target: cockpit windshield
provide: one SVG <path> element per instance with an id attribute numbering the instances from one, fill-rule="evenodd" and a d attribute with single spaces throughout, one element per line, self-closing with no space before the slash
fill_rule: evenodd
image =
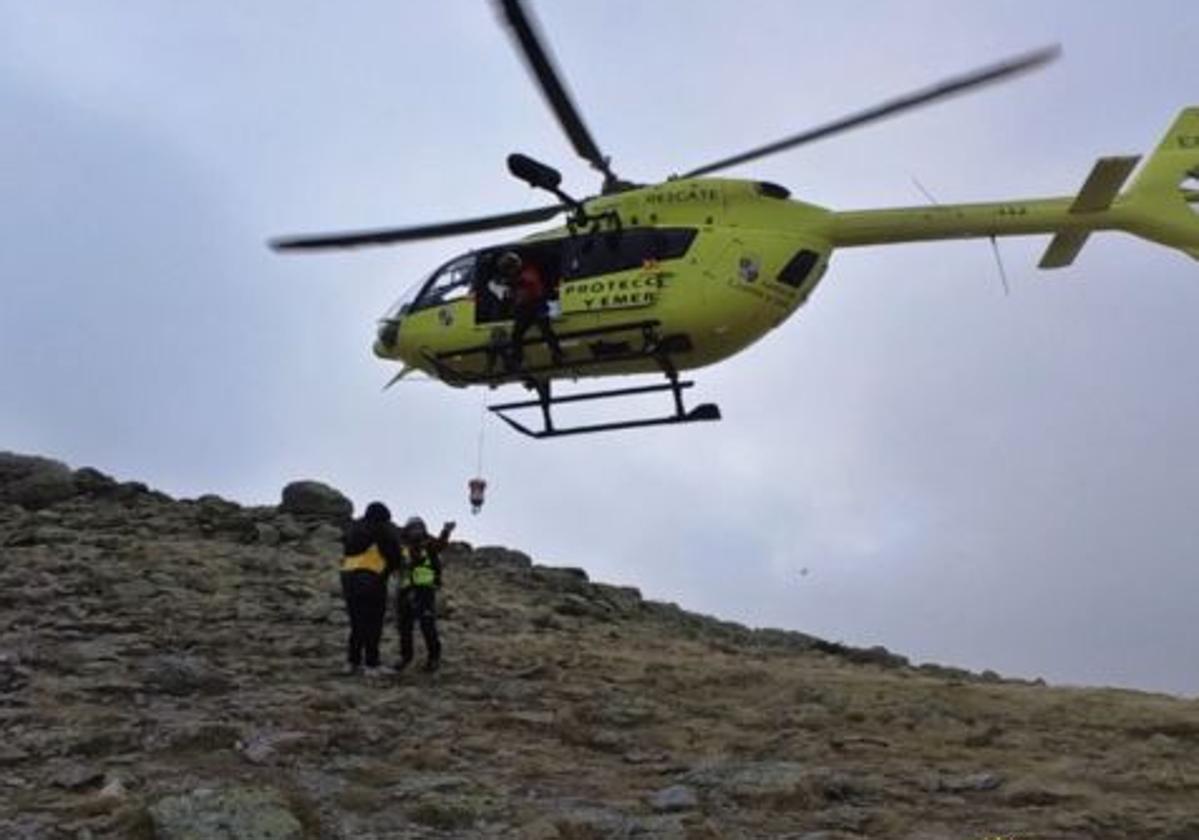
<path id="1" fill-rule="evenodd" d="M 444 304 L 466 297 L 470 294 L 476 262 L 476 255 L 470 254 L 452 260 L 434 273 L 422 289 L 413 304 L 411 309 L 419 309 Z"/>
<path id="2" fill-rule="evenodd" d="M 422 280 L 410 285 L 397 301 L 391 306 L 387 310 L 381 318 L 382 321 L 394 321 L 399 319 L 411 309 L 411 305 L 419 291 L 427 281 Z"/>
<path id="3" fill-rule="evenodd" d="M 468 254 L 454 259 L 437 269 L 427 278 L 410 287 L 385 313 L 383 320 L 387 321 L 399 319 L 409 312 L 451 302 L 468 296 L 471 292 L 471 287 L 474 277 L 476 258 L 475 254 Z"/>

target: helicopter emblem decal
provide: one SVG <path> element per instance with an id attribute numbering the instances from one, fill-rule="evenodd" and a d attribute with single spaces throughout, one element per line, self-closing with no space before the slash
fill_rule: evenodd
<path id="1" fill-rule="evenodd" d="M 739 259 L 738 268 L 738 273 L 742 282 L 751 283 L 757 280 L 760 274 L 761 259 L 751 255 L 744 255 Z"/>

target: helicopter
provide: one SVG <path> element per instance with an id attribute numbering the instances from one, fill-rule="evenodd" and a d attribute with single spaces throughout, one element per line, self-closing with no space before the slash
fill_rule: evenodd
<path id="1" fill-rule="evenodd" d="M 378 357 L 403 364 L 388 386 L 417 371 L 453 387 L 524 384 L 536 398 L 487 406 L 495 415 L 524 436 L 545 438 L 650 426 L 720 420 L 720 407 L 710 402 L 687 409 L 682 393 L 696 384 L 679 373 L 717 363 L 743 350 L 795 314 L 822 280 L 835 249 L 918 241 L 1048 234 L 1052 237 L 1038 267 L 1053 270 L 1072 264 L 1093 231 L 1122 230 L 1199 258 L 1199 143 L 1199 106 L 1183 109 L 1127 190 L 1120 192 L 1139 163 L 1139 156 L 1101 157 L 1076 195 L 979 203 L 836 211 L 795 199 L 784 186 L 761 180 L 711 177 L 712 173 L 819 140 L 1038 68 L 1059 56 L 1058 46 L 1043 48 L 948 79 L 775 142 L 646 185 L 619 178 L 587 128 L 545 46 L 543 36 L 519 0 L 498 0 L 499 9 L 525 62 L 575 152 L 603 177 L 599 194 L 580 199 L 565 193 L 558 170 L 517 152 L 507 157 L 510 174 L 555 198 L 555 203 L 532 209 L 421 226 L 278 238 L 270 243 L 278 251 L 302 251 L 390 244 L 528 225 L 566 216 L 561 226 L 451 258 L 405 295 L 381 318 L 372 350 Z M 555 424 L 554 406 L 669 392 L 674 401 L 671 413 L 575 426 Z M 535 266 L 542 292 L 537 334 L 516 323 L 512 290 L 500 267 L 514 256 L 521 266 Z M 657 373 L 665 382 L 559 395 L 552 388 L 555 381 Z M 540 429 L 519 420 L 521 412 L 540 409 Z"/>

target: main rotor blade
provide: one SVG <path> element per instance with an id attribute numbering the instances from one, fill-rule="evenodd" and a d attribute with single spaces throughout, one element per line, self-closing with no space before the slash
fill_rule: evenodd
<path id="1" fill-rule="evenodd" d="M 583 122 L 548 54 L 542 45 L 542 41 L 532 20 L 526 13 L 520 0 L 500 0 L 502 11 L 514 35 L 528 66 L 576 152 L 597 170 L 604 174 L 606 183 L 614 183 L 617 179 Z"/>
<path id="2" fill-rule="evenodd" d="M 1036 68 L 1057 58 L 1062 50 L 1055 44 L 960 76 L 952 77 L 933 85 L 887 101 L 879 105 L 824 125 L 761 147 L 692 170 L 680 177 L 692 177 L 706 174 L 769 155 L 829 136 L 997 81 Z"/>
<path id="3" fill-rule="evenodd" d="M 518 226 L 548 220 L 567 208 L 561 204 L 546 207 L 498 215 L 411 227 L 327 234 L 285 237 L 271 240 L 270 246 L 277 251 L 310 250 L 391 244 Z"/>

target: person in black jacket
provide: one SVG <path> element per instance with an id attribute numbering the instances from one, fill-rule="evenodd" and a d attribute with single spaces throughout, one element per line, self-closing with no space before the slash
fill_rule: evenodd
<path id="1" fill-rule="evenodd" d="M 383 503 L 376 501 L 368 505 L 362 518 L 350 522 L 343 534 L 344 555 L 341 566 L 340 579 L 350 623 L 350 631 L 347 648 L 346 674 L 357 674 L 365 662 L 365 676 L 378 677 L 380 661 L 379 648 L 385 617 L 388 575 L 401 567 L 402 561 L 398 531 L 391 521 L 390 511 Z"/>
<path id="2" fill-rule="evenodd" d="M 399 628 L 401 655 L 395 671 L 400 672 L 409 665 L 414 655 L 414 624 L 419 623 L 427 654 L 425 670 L 432 672 L 440 666 L 441 644 L 436 625 L 436 593 L 441 584 L 440 552 L 444 549 L 455 526 L 455 522 L 446 522 L 436 540 L 429 536 L 424 522 L 418 517 L 412 517 L 405 523 L 401 548 L 403 563 L 397 595 L 397 617 Z"/>

